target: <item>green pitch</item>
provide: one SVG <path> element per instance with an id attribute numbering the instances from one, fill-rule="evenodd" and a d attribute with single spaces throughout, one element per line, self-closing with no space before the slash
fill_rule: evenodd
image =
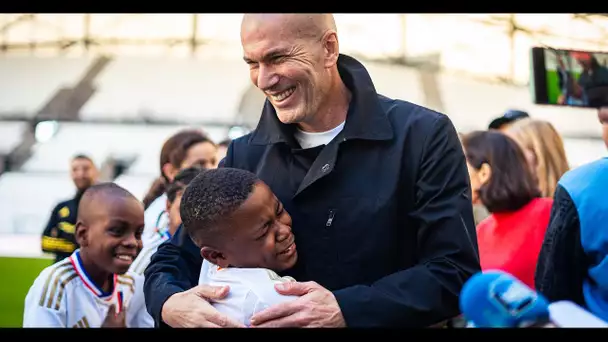
<path id="1" fill-rule="evenodd" d="M 547 70 L 546 75 L 547 79 L 548 95 L 548 100 L 549 104 L 557 104 L 557 100 L 560 93 L 560 90 L 558 86 L 558 76 L 556 70 Z M 576 80 L 580 77 L 580 73 L 573 72 Z"/>
<path id="2" fill-rule="evenodd" d="M 2 276 L 2 291 L 0 291 L 0 327 L 22 327 L 22 321 L 24 300 L 28 290 L 34 280 L 43 269 L 51 264 L 53 260 L 49 259 L 23 258 L 12 258 L 0 257 L 0 273 Z"/>

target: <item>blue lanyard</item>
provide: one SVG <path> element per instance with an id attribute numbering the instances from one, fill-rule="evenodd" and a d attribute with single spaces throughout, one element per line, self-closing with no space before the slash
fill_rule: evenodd
<path id="1" fill-rule="evenodd" d="M 161 220 L 164 214 L 169 214 L 164 210 L 159 213 L 159 214 L 155 224 L 155 230 L 160 236 L 162 239 L 167 240 L 171 238 L 168 227 L 163 228 L 159 227 L 160 223 Z"/>

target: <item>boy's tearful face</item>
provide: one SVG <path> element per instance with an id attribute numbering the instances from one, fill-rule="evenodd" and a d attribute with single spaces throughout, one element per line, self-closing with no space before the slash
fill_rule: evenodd
<path id="1" fill-rule="evenodd" d="M 216 240 L 216 246 L 202 249 L 202 253 L 205 258 L 221 267 L 229 267 L 227 266 L 254 268 L 258 267 L 270 269 L 279 272 L 293 267 L 297 260 L 297 253 L 294 235 L 291 230 L 292 221 L 290 216 L 268 186 L 262 182 L 258 182 L 248 199 L 226 219 L 219 223 L 220 237 Z"/>

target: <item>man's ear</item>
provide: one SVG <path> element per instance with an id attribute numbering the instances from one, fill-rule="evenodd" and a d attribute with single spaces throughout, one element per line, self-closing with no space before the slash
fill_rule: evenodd
<path id="1" fill-rule="evenodd" d="M 324 35 L 322 40 L 324 45 L 324 54 L 325 52 L 324 60 L 325 60 L 324 64 L 326 68 L 333 67 L 337 62 L 339 55 L 339 44 L 337 34 L 334 30 L 328 30 Z"/>
<path id="2" fill-rule="evenodd" d="M 201 248 L 200 252 L 202 257 L 213 264 L 214 264 L 222 268 L 225 268 L 229 266 L 229 263 L 224 254 L 210 247 L 205 247 Z"/>
<path id="3" fill-rule="evenodd" d="M 88 236 L 88 226 L 84 225 L 82 221 L 77 221 L 75 228 L 75 233 L 74 231 L 76 242 L 77 242 L 79 246 L 87 246 L 89 237 Z"/>

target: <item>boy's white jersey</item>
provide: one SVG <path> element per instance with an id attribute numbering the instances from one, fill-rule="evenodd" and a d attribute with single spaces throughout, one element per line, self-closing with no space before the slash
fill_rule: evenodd
<path id="1" fill-rule="evenodd" d="M 263 268 L 220 268 L 204 259 L 202 266 L 198 284 L 204 284 L 216 286 L 230 286 L 229 294 L 223 299 L 212 302 L 212 305 L 219 311 L 246 325 L 249 325 L 251 317 L 256 313 L 272 305 L 296 299 L 298 296 L 287 296 L 279 294 L 274 287 L 275 284 L 285 282 L 296 281 L 290 277 L 280 277 L 274 271 Z"/>
<path id="2" fill-rule="evenodd" d="M 78 249 L 71 256 L 44 269 L 35 280 L 28 292 L 25 299 L 23 327 L 58 327 L 77 328 L 100 327 L 104 320 L 111 304 L 115 304 L 117 309 L 126 310 L 126 327 L 154 327 L 154 320 L 148 313 L 145 306 L 143 291 L 143 277 L 129 272 L 123 275 L 115 275 L 112 293 L 105 293 L 93 283 L 82 266 Z"/>

